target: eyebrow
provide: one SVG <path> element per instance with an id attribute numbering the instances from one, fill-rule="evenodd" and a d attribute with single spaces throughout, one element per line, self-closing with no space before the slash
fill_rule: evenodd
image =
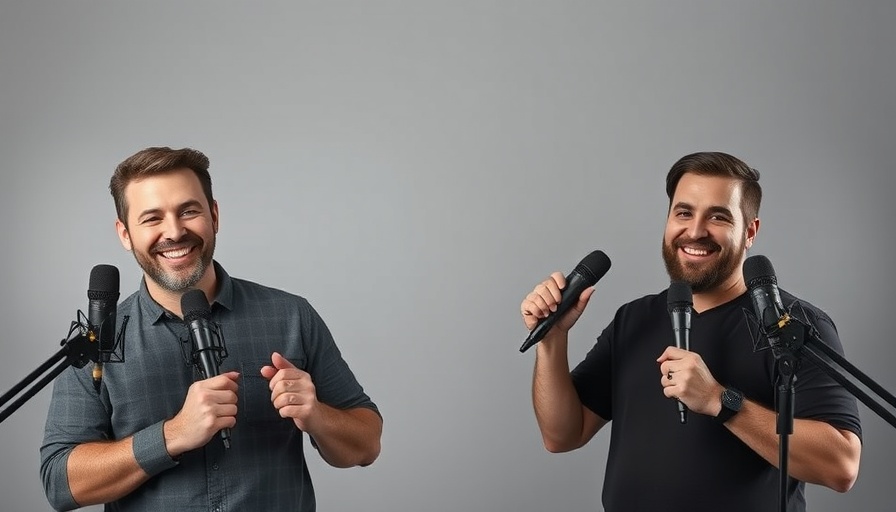
<path id="1" fill-rule="evenodd" d="M 197 200 L 189 200 L 177 206 L 177 211 L 181 211 L 189 207 L 197 207 L 202 209 L 202 203 Z M 139 213 L 137 217 L 138 220 L 148 215 L 155 214 L 161 214 L 162 210 L 161 208 L 150 208 Z"/>

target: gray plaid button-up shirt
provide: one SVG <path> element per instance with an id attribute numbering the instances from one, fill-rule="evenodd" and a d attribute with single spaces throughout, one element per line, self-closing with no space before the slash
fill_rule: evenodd
<path id="1" fill-rule="evenodd" d="M 80 443 L 133 437 L 133 449 L 138 463 L 152 478 L 123 499 L 106 505 L 106 510 L 153 512 L 168 511 L 314 511 L 316 501 L 303 453 L 303 436 L 290 419 L 282 419 L 271 403 L 267 381 L 260 375 L 260 367 L 268 365 L 274 350 L 311 375 L 320 401 L 340 409 L 364 407 L 379 412 L 344 361 L 326 325 L 304 298 L 230 276 L 215 262 L 220 290 L 212 306 L 211 321 L 220 325 L 228 353 L 219 371 L 240 371 L 237 424 L 231 431 L 232 448 L 226 449 L 217 435 L 203 448 L 186 453 L 172 461 L 165 448 L 161 425 L 181 409 L 189 385 L 198 377 L 195 369 L 186 363 L 181 345 L 190 338 L 185 324 L 152 300 L 143 281 L 139 290 L 118 305 L 118 326 L 128 316 L 124 348 L 125 362 L 105 365 L 101 391 L 94 390 L 90 366 L 66 369 L 55 382 L 41 452 L 41 474 L 50 504 L 61 511 L 77 508 L 68 486 L 66 462 L 72 449 Z"/>

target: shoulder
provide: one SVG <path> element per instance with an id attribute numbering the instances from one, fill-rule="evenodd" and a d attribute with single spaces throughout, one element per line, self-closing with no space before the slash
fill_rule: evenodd
<path id="1" fill-rule="evenodd" d="M 321 318 L 317 311 L 305 297 L 277 288 L 238 278 L 231 278 L 232 288 L 232 302 L 231 307 L 236 311 L 252 315 L 257 315 L 268 318 L 293 319 L 304 329 L 322 322 Z"/>
<path id="2" fill-rule="evenodd" d="M 782 289 L 779 289 L 781 300 L 785 309 L 790 313 L 790 315 L 798 320 L 818 326 L 819 323 L 835 328 L 834 322 L 831 318 L 825 311 L 811 303 L 796 296 Z"/>
<path id="3" fill-rule="evenodd" d="M 299 295 L 277 288 L 260 284 L 249 280 L 237 278 L 231 278 L 234 296 L 235 298 L 249 301 L 293 304 L 303 308 L 308 308 L 310 305 L 307 299 Z"/>
<path id="4" fill-rule="evenodd" d="M 631 329 L 638 329 L 645 325 L 653 323 L 658 316 L 665 316 L 666 312 L 666 291 L 643 296 L 623 304 L 617 309 L 611 324 L 616 330 L 620 330 L 626 332 Z"/>
<path id="5" fill-rule="evenodd" d="M 617 316 L 621 314 L 647 314 L 659 311 L 665 311 L 667 303 L 667 290 L 653 294 L 646 295 L 626 303 L 620 306 L 617 311 Z"/>

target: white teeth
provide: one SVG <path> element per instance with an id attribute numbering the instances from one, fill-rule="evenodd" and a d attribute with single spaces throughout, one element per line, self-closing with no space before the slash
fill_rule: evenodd
<path id="1" fill-rule="evenodd" d="M 178 258 L 184 256 L 190 252 L 190 248 L 185 248 L 181 249 L 171 251 L 163 252 L 162 251 L 161 255 L 166 258 Z"/>
<path id="2" fill-rule="evenodd" d="M 688 254 L 698 256 L 705 256 L 709 254 L 709 252 L 705 250 L 700 249 L 696 249 L 688 247 L 683 247 L 682 250 Z"/>

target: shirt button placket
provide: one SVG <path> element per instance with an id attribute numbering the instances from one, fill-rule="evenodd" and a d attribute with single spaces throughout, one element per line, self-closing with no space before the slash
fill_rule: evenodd
<path id="1" fill-rule="evenodd" d="M 206 472 L 208 489 L 208 497 L 212 512 L 224 512 L 225 508 L 226 500 L 224 480 L 225 472 L 221 465 L 220 459 L 222 455 L 216 445 L 210 443 L 206 446 L 207 464 L 207 468 Z"/>

